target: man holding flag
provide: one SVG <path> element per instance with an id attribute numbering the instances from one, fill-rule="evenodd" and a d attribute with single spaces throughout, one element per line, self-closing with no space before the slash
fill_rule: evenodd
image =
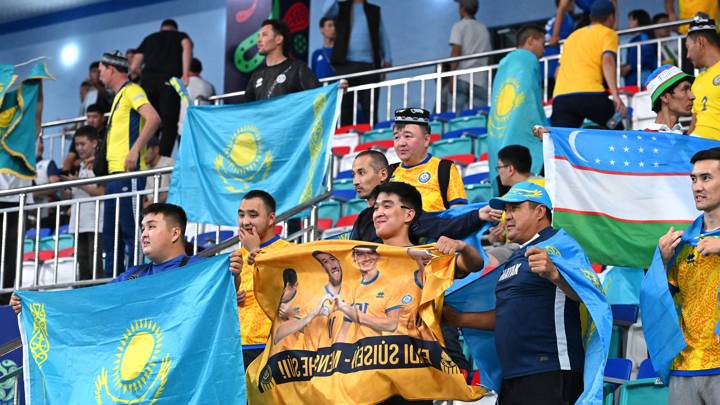
<path id="1" fill-rule="evenodd" d="M 641 310 L 647 343 L 653 366 L 664 381 L 669 384 L 669 404 L 693 404 L 720 403 L 720 346 L 718 322 L 720 318 L 719 300 L 720 274 L 720 156 L 720 147 L 699 151 L 692 158 L 693 168 L 691 173 L 692 189 L 696 208 L 703 212 L 686 231 L 676 230 L 672 227 L 659 240 L 659 246 L 642 286 L 641 297 Z M 669 296 L 674 293 L 676 302 Z"/>

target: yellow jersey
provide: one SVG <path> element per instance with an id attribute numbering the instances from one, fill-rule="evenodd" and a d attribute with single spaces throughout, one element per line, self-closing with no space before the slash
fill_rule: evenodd
<path id="1" fill-rule="evenodd" d="M 145 122 L 138 110 L 144 105 L 149 103 L 146 93 L 139 85 L 131 82 L 126 82 L 117 93 L 114 98 L 108 123 L 107 140 L 107 160 L 109 173 L 125 172 L 125 160 L 132 146 L 139 137 Z M 142 171 L 146 169 L 144 157 L 146 147 L 142 147 L 138 162 Z"/>
<path id="2" fill-rule="evenodd" d="M 569 36 L 563 46 L 561 54 L 558 75 L 554 91 L 554 96 L 576 93 L 593 93 L 604 92 L 602 66 L 602 57 L 606 52 L 617 56 L 618 46 L 618 34 L 612 29 L 600 24 L 593 24 L 576 30 Z"/>
<path id="3" fill-rule="evenodd" d="M 422 291 L 424 283 L 424 275 L 417 269 L 413 274 L 413 279 L 406 283 L 403 289 L 404 294 L 400 300 L 402 304 L 397 331 L 389 334 L 409 335 L 413 337 L 419 337 L 418 327 L 421 323 L 418 318 L 418 309 L 422 296 Z"/>
<path id="4" fill-rule="evenodd" d="M 239 288 L 247 293 L 243 305 L 238 307 L 238 312 L 240 324 L 242 345 L 247 349 L 264 347 L 268 339 L 272 324 L 257 302 L 254 293 L 254 282 L 253 278 L 255 270 L 255 266 L 244 262 L 241 274 L 241 282 Z M 273 250 L 280 249 L 291 244 L 277 236 L 276 236 L 268 242 L 259 245 L 262 250 Z M 240 248 L 244 258 L 247 258 L 248 252 L 245 248 Z"/>
<path id="5" fill-rule="evenodd" d="M 422 196 L 422 207 L 424 211 L 437 211 L 446 209 L 442 198 L 439 180 L 438 170 L 441 159 L 428 154 L 425 159 L 416 165 L 408 166 L 401 163 L 395 170 L 390 180 L 410 184 L 417 188 Z M 449 206 L 460 204 L 467 204 L 467 196 L 465 191 L 463 181 L 457 168 L 454 164 L 451 166 L 447 192 L 447 200 Z"/>
<path id="6" fill-rule="evenodd" d="M 716 255 L 705 256 L 698 254 L 694 246 L 684 245 L 681 250 L 668 274 L 668 283 L 679 290 L 676 296 L 680 304 L 680 323 L 687 346 L 674 360 L 672 366 L 672 373 L 680 375 L 707 374 L 707 370 L 718 369 L 714 374 L 720 374 L 720 342 L 714 331 L 720 317 L 720 311 L 718 307 L 718 289 L 720 285 L 720 256 Z M 700 370 L 706 370 L 705 374 Z"/>
<path id="7" fill-rule="evenodd" d="M 328 298 L 323 305 L 329 313 L 327 315 L 321 314 L 316 317 L 304 330 L 306 350 L 316 350 L 322 347 L 328 347 L 337 342 L 346 343 L 347 331 L 350 326 L 351 320 L 340 311 L 336 310 L 332 311 L 333 304 Z M 346 285 L 338 294 L 343 301 L 349 304 L 352 304 L 352 293 Z M 323 288 L 323 296 L 328 295 L 334 295 L 326 284 Z M 318 301 L 311 304 L 314 305 L 319 305 Z"/>
<path id="8" fill-rule="evenodd" d="M 383 277 L 380 270 L 372 279 L 365 281 L 361 280 L 360 284 L 356 287 L 353 302 L 358 311 L 364 314 L 379 318 L 384 318 L 389 312 L 402 309 L 403 286 L 398 285 L 397 281 L 387 277 Z M 353 336 L 354 340 L 372 336 L 380 336 L 385 334 L 366 325 L 353 324 Z M 396 331 L 387 334 L 397 334 Z"/>
<path id="9" fill-rule="evenodd" d="M 289 312 L 289 319 L 287 320 L 280 319 L 278 316 L 276 319 L 276 324 L 273 329 L 274 329 L 273 334 L 275 334 L 282 325 L 290 320 L 300 320 L 306 317 L 308 314 L 305 310 L 305 305 L 300 300 L 297 291 L 290 300 L 284 304 Z M 284 337 L 279 341 L 273 345 L 271 355 L 278 352 L 288 350 L 305 350 L 304 341 L 304 331 L 298 331 Z"/>
<path id="10" fill-rule="evenodd" d="M 688 19 L 693 18 L 696 13 L 701 12 L 708 14 L 713 19 L 717 21 L 718 15 L 718 0 L 678 0 L 678 19 Z M 679 27 L 679 30 L 682 34 L 686 34 L 690 25 L 686 24 Z"/>
<path id="11" fill-rule="evenodd" d="M 720 62 L 719 62 L 697 75 L 692 86 L 692 91 L 695 97 L 693 104 L 692 111 L 695 116 L 695 127 L 692 135 L 710 139 L 720 140 Z"/>

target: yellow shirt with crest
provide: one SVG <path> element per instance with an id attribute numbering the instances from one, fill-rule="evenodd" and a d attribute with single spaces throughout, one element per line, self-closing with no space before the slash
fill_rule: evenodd
<path id="1" fill-rule="evenodd" d="M 437 211 L 446 209 L 443 203 L 440 187 L 438 171 L 441 159 L 428 154 L 425 159 L 416 165 L 408 166 L 401 164 L 397 166 L 390 180 L 410 184 L 417 188 L 422 196 L 422 207 L 424 211 Z M 465 191 L 463 182 L 457 167 L 453 164 L 450 169 L 450 173 L 447 192 L 447 200 L 449 206 L 460 204 L 467 204 L 467 195 Z"/>
<path id="2" fill-rule="evenodd" d="M 720 140 L 720 62 L 719 62 L 697 75 L 692 86 L 692 91 L 695 98 L 692 109 L 696 122 L 692 135 L 710 139 Z"/>

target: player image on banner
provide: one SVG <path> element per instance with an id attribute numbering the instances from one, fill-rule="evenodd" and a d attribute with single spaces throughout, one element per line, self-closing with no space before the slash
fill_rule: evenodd
<path id="1" fill-rule="evenodd" d="M 454 399 L 468 401 L 479 399 L 487 392 L 483 387 L 470 387 L 439 341 L 439 316 L 443 293 L 453 282 L 455 261 L 453 256 L 439 255 L 432 244 L 406 248 L 344 240 L 313 242 L 276 251 L 260 252 L 256 257 L 255 287 L 257 301 L 273 322 L 272 331 L 264 353 L 249 365 L 247 372 L 248 399 L 250 403 L 377 403 L 396 394 L 409 399 Z"/>

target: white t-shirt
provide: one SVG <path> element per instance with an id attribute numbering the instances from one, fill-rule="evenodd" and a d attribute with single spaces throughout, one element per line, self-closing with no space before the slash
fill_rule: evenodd
<path id="1" fill-rule="evenodd" d="M 466 17 L 455 23 L 452 28 L 449 41 L 451 45 L 459 45 L 461 49 L 461 55 L 466 55 L 491 51 L 492 49 L 489 32 L 483 24 L 472 18 Z M 479 58 L 462 61 L 458 63 L 458 69 L 466 69 L 475 67 L 486 66 L 489 62 L 488 58 Z M 482 74 L 473 74 L 473 84 L 478 86 L 487 87 L 487 73 Z M 470 82 L 470 76 L 468 75 L 461 75 L 458 79 Z"/>
<path id="2" fill-rule="evenodd" d="M 93 200 L 92 202 L 79 203 L 79 233 L 95 231 L 95 212 L 96 204 Z M 95 174 L 92 170 L 87 168 L 84 162 L 82 162 L 78 174 L 78 179 L 94 178 Z M 72 193 L 73 199 L 87 198 L 92 196 L 80 187 L 72 187 Z M 75 219 L 78 214 L 75 205 L 72 204 L 69 228 L 69 233 L 74 234 L 75 230 Z M 102 233 L 103 225 L 103 203 L 99 203 L 99 219 L 98 230 Z"/>
<path id="3" fill-rule="evenodd" d="M 215 90 L 211 83 L 200 77 L 194 76 L 190 76 L 187 88 L 190 103 L 194 103 L 199 97 L 207 98 L 211 96 L 215 95 Z M 181 135 L 184 119 L 188 107 L 181 101 L 181 111 L 179 116 L 178 131 Z M 198 104 L 201 105 L 205 105 L 210 104 L 210 102 L 199 99 Z"/>
<path id="4" fill-rule="evenodd" d="M 149 165 L 147 169 L 156 169 L 160 168 L 173 166 L 174 162 L 172 158 L 164 156 L 160 156 L 157 165 L 150 167 Z M 169 187 L 170 183 L 170 174 L 162 174 L 160 182 L 160 187 L 163 188 Z M 152 176 L 147 177 L 145 190 L 151 191 L 153 188 L 154 181 Z"/>
<path id="5" fill-rule="evenodd" d="M 0 190 L 7 190 L 19 188 L 24 187 L 28 187 L 32 185 L 32 180 L 27 180 L 21 179 L 10 174 L 4 173 L 0 173 Z M 19 203 L 19 195 L 14 195 L 10 196 L 0 197 L 0 202 L 6 202 Z M 26 200 L 26 204 L 33 204 L 33 198 L 32 194 L 27 194 Z"/>

